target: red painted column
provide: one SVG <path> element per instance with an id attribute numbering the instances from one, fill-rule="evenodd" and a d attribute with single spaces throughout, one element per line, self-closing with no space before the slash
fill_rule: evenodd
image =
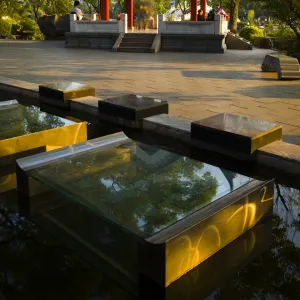
<path id="1" fill-rule="evenodd" d="M 128 28 L 130 29 L 134 27 L 134 0 L 126 0 L 126 9 L 128 24 Z"/>
<path id="2" fill-rule="evenodd" d="M 191 11 L 190 20 L 193 21 L 197 21 L 197 14 L 198 0 L 191 0 Z"/>
<path id="3" fill-rule="evenodd" d="M 204 13 L 202 14 L 206 17 L 205 18 L 207 17 L 206 12 L 207 14 L 206 10 L 207 0 L 201 0 L 200 5 L 201 9 L 203 9 Z"/>
<path id="4" fill-rule="evenodd" d="M 110 20 L 110 0 L 101 0 L 101 20 Z"/>

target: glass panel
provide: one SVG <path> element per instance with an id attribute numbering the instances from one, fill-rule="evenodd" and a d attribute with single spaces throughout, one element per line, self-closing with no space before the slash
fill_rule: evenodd
<path id="1" fill-rule="evenodd" d="M 31 176 L 59 191 L 67 197 L 86 206 L 97 214 L 103 216 L 144 237 L 148 237 L 185 217 L 247 183 L 253 179 L 200 162 L 177 154 L 130 140 L 126 143 L 109 149 L 95 149 L 87 153 L 71 156 L 52 164 L 35 169 Z"/>
<path id="2" fill-rule="evenodd" d="M 0 140 L 6 139 L 42 131 L 55 128 L 61 127 L 67 125 L 74 124 L 74 122 L 43 112 L 41 112 L 39 108 L 34 106 L 24 106 L 20 104 L 16 103 L 9 103 L 12 101 L 1 102 L 0 109 L 0 126 L 1 130 L 0 135 Z"/>

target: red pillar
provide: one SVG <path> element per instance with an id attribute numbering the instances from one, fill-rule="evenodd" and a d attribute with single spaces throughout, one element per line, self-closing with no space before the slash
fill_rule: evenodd
<path id="1" fill-rule="evenodd" d="M 207 0 L 201 0 L 200 5 L 201 9 L 203 9 L 203 12 L 205 13 L 203 13 L 206 19 L 206 10 Z"/>
<path id="2" fill-rule="evenodd" d="M 191 11 L 190 20 L 193 21 L 197 21 L 197 14 L 198 0 L 191 0 Z"/>
<path id="3" fill-rule="evenodd" d="M 110 0 L 101 0 L 101 20 L 110 20 Z"/>
<path id="4" fill-rule="evenodd" d="M 133 18 L 134 16 L 134 1 L 132 0 L 126 0 L 126 10 L 128 23 L 128 27 L 129 29 L 133 28 L 134 24 Z"/>

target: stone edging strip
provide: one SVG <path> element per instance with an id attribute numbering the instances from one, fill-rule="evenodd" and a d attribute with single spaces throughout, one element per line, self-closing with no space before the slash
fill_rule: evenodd
<path id="1" fill-rule="evenodd" d="M 10 92 L 24 96 L 37 99 L 39 98 L 39 88 L 38 84 L 12 79 L 0 76 L 0 90 Z"/>

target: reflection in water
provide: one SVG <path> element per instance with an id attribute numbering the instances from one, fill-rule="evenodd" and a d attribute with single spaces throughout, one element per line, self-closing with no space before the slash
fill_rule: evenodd
<path id="1" fill-rule="evenodd" d="M 294 243 L 295 239 L 291 233 L 299 233 L 299 228 L 287 224 L 288 219 L 284 216 L 284 220 L 276 214 L 272 220 L 272 244 L 270 250 L 264 250 L 269 241 L 269 229 L 261 231 L 261 225 L 256 226 L 240 238 L 224 248 L 210 259 L 200 265 L 169 287 L 164 293 L 164 298 L 157 298 L 161 291 L 154 289 L 152 285 L 144 287 L 143 292 L 148 295 L 152 294 L 152 298 L 145 297 L 141 299 L 196 300 L 201 299 L 211 291 L 221 286 L 219 290 L 211 294 L 207 299 L 266 299 L 266 295 L 270 299 L 299 299 L 299 283 L 300 273 L 299 248 Z M 52 237 L 47 235 L 33 224 L 15 214 L 16 195 L 11 192 L 1 195 L 0 218 L 0 291 L 6 299 L 28 299 L 32 300 L 51 299 L 107 299 L 117 300 L 122 299 L 136 299 L 129 293 L 124 291 L 113 281 L 100 271 L 88 265 L 73 253 L 59 245 Z M 297 191 L 285 189 L 288 204 L 296 203 L 294 213 L 299 211 L 300 192 Z M 246 263 L 248 264 L 244 269 L 240 270 L 241 266 Z M 254 260 L 257 255 L 261 255 Z"/>
<path id="2" fill-rule="evenodd" d="M 164 224 L 178 219 L 197 204 L 201 205 L 197 196 L 201 187 L 201 199 L 206 199 L 202 204 L 208 203 L 224 194 L 224 190 L 229 192 L 239 181 L 236 174 L 224 175 L 229 183 L 221 188 L 220 184 L 224 179 L 217 176 L 221 170 L 208 169 L 207 165 L 177 156 L 166 156 L 164 152 L 135 147 L 128 149 L 120 147 L 116 153 L 105 153 L 115 163 L 103 166 L 103 161 L 96 163 L 98 155 L 89 158 L 85 161 L 74 160 L 68 163 L 69 169 L 64 175 L 59 167 L 52 175 L 77 178 L 79 193 L 89 194 L 92 199 L 99 199 L 99 190 L 104 191 L 112 203 L 111 210 L 117 218 L 120 211 L 125 211 L 131 216 L 130 220 L 121 219 L 129 226 L 136 228 L 146 228 L 144 232 L 151 233 Z M 260 234 L 251 230 L 245 234 L 243 242 L 235 242 L 222 250 L 208 260 L 182 278 L 176 285 L 171 285 L 167 299 L 173 300 L 182 299 L 201 299 L 206 294 L 219 287 L 208 299 L 300 299 L 299 289 L 300 279 L 300 225 L 300 191 L 283 187 L 281 191 L 289 209 L 288 213 L 280 202 L 275 203 L 276 214 L 273 218 L 272 247 L 252 262 L 253 258 L 250 254 L 255 252 Z M 0 299 L 28 299 L 32 300 L 73 299 L 134 299 L 131 293 L 126 292 L 100 270 L 88 264 L 69 250 L 65 249 L 55 240 L 26 219 L 20 218 L 16 212 L 16 193 L 12 191 L 0 194 Z M 252 223 L 255 208 L 246 204 L 236 209 L 230 221 L 240 213 L 244 216 L 244 227 Z M 214 236 L 218 245 L 218 230 L 210 226 L 202 235 Z M 161 203 L 150 202 L 155 199 L 157 186 L 162 190 L 164 197 Z M 190 247 L 190 254 L 186 260 L 197 259 L 197 250 L 201 243 L 201 238 L 196 248 Z M 101 177 L 93 175 L 94 171 L 103 170 L 104 166 L 110 170 Z M 84 177 L 78 177 L 84 163 L 88 167 Z M 133 188 L 139 191 L 139 199 L 133 199 Z M 180 268 L 184 268 L 190 261 L 182 261 Z M 135 162 L 134 169 L 127 164 L 129 160 Z M 148 295 L 153 288 L 150 284 L 145 291 Z M 236 275 L 228 282 L 222 283 L 232 275 Z M 248 264 L 244 269 L 240 270 L 242 263 Z M 2 185 L 7 181 L 7 177 L 1 180 Z M 232 248 L 236 243 L 240 243 L 237 248 Z M 120 190 L 125 198 L 120 198 Z M 151 299 L 155 299 L 158 294 L 154 294 Z M 194 204 L 189 206 L 187 199 Z M 189 198 L 184 198 L 185 193 Z"/>
<path id="3" fill-rule="evenodd" d="M 275 202 L 274 209 L 272 237 L 272 244 L 271 248 L 245 268 L 237 273 L 235 277 L 229 282 L 210 296 L 209 299 L 290 299 L 300 299 L 300 230 L 299 226 L 300 218 L 300 191 L 281 186 L 281 192 L 286 201 L 289 210 L 287 213 L 281 201 Z"/>
<path id="4" fill-rule="evenodd" d="M 0 129 L 1 127 L 0 136 L 0 140 L 6 139 L 46 130 L 60 127 L 73 123 L 66 120 L 58 117 L 47 113 L 41 112 L 38 107 L 32 106 L 27 107 L 19 104 L 13 104 L 15 105 L 4 106 L 0 106 Z"/>

